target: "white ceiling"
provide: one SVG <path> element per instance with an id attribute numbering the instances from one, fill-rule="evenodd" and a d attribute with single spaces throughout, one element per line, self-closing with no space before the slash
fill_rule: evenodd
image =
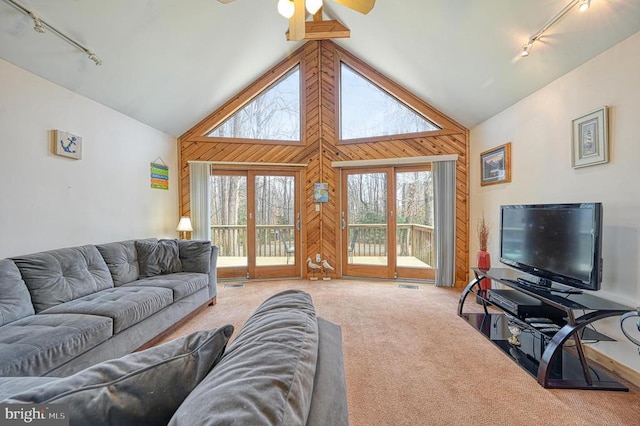
<path id="1" fill-rule="evenodd" d="M 51 34 L 34 32 L 32 20 L 0 0 L 0 57 L 49 80 L 174 136 L 179 136 L 302 44 L 285 40 L 288 22 L 276 13 L 276 0 L 238 0 L 226 6 L 215 0 L 18 0 L 52 25 L 94 51 L 104 63 L 97 67 L 86 56 Z M 640 30 L 640 0 L 592 0 L 592 7 L 583 14 L 574 9 L 539 41 L 528 58 L 519 58 L 520 47 L 570 1 L 563 0 L 378 0 L 371 14 L 361 15 L 329 0 L 325 0 L 325 16 L 339 20 L 351 30 L 351 38 L 335 42 L 370 64 L 467 128 L 472 128 L 550 82 Z"/>

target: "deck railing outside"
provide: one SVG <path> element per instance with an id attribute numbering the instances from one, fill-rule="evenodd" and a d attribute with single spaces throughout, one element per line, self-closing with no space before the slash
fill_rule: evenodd
<path id="1" fill-rule="evenodd" d="M 257 234 L 256 257 L 285 257 L 294 247 L 294 225 L 258 225 L 256 229 Z M 246 225 L 215 225 L 211 227 L 212 243 L 219 246 L 219 256 L 234 257 L 247 257 L 247 229 Z"/>
<path id="2" fill-rule="evenodd" d="M 429 265 L 435 265 L 434 238 L 433 226 L 415 224 L 399 224 L 397 230 L 397 252 L 399 256 L 407 256 L 414 257 Z M 361 224 L 357 225 L 349 225 L 349 256 L 387 256 L 386 243 L 386 226 L 374 224 Z M 293 250 L 294 242 L 294 225 L 261 225 L 256 227 L 257 236 L 256 257 L 284 257 Z M 219 246 L 219 256 L 234 257 L 247 257 L 247 225 L 215 225 L 211 227 L 212 233 L 212 243 Z"/>

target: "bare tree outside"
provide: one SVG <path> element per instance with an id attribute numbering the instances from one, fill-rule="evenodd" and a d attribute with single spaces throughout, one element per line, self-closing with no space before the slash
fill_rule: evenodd
<path id="1" fill-rule="evenodd" d="M 341 139 L 350 139 L 423 132 L 441 129 L 439 127 L 414 111 L 343 63 L 341 67 Z"/>
<path id="2" fill-rule="evenodd" d="M 212 131 L 206 136 L 215 137 L 294 141 L 300 139 L 300 72 L 299 67 L 296 67 Z"/>

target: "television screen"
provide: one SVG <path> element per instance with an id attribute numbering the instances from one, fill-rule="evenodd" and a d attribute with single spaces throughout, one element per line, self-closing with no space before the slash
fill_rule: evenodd
<path id="1" fill-rule="evenodd" d="M 601 282 L 601 249 L 602 207 L 601 203 L 510 205 L 501 207 L 500 254 L 500 262 L 540 278 L 540 285 L 548 286 L 553 282 L 584 289 L 599 290 Z"/>

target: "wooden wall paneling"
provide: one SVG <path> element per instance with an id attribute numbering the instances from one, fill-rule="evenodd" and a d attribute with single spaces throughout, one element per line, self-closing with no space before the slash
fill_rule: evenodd
<path id="1" fill-rule="evenodd" d="M 461 286 L 466 284 L 468 277 L 468 243 L 469 229 L 468 220 L 469 148 L 467 130 L 402 87 L 330 41 L 308 41 L 301 48 L 254 82 L 179 138 L 180 186 L 180 207 L 182 214 L 189 214 L 189 182 L 187 161 L 194 160 L 246 162 L 297 163 L 307 164 L 302 181 L 302 260 L 319 253 L 336 268 L 335 276 L 340 276 L 341 236 L 340 223 L 339 170 L 331 168 L 331 161 L 378 159 L 430 155 L 457 154 L 456 211 L 456 284 Z M 344 61 L 350 66 L 394 96 L 442 127 L 442 130 L 420 134 L 384 137 L 350 141 L 339 141 L 339 119 L 338 114 L 340 61 Z M 232 141 L 204 137 L 208 132 L 283 75 L 293 66 L 300 63 L 302 82 L 302 143 L 279 143 L 271 141 Z M 319 213 L 313 198 L 313 185 L 320 182 L 327 183 L 329 190 L 329 202 L 321 204 Z M 307 276 L 306 265 L 303 264 L 303 276 Z"/>
<path id="2" fill-rule="evenodd" d="M 322 210 L 316 212 L 313 196 L 313 188 L 315 183 L 321 181 L 322 160 L 318 154 L 321 141 L 320 83 L 318 78 L 319 68 L 319 43 L 305 43 L 305 53 L 303 62 L 305 94 L 304 101 L 305 119 L 303 123 L 306 133 L 305 147 L 303 151 L 307 157 L 305 159 L 308 165 L 305 175 L 303 200 L 303 208 L 307 214 L 303 229 L 306 242 L 305 258 L 310 257 L 314 258 L 315 253 L 322 253 L 322 236 L 320 232 L 322 225 Z M 309 274 L 307 267 L 303 264 L 303 276 L 308 278 Z"/>

